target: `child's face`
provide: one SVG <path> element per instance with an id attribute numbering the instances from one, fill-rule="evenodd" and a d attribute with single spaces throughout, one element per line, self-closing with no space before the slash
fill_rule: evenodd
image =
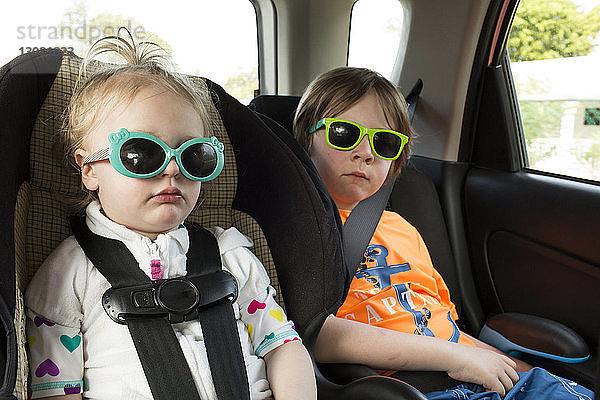
<path id="1" fill-rule="evenodd" d="M 106 216 L 112 220 L 148 237 L 155 239 L 157 235 L 177 228 L 190 213 L 194 207 L 199 196 L 201 183 L 184 177 L 173 157 L 163 172 L 154 177 L 144 179 L 127 177 L 117 172 L 107 160 L 86 164 L 82 167 L 82 181 L 89 190 L 97 190 L 102 208 Z M 151 88 L 141 90 L 131 103 L 118 105 L 106 113 L 106 118 L 89 134 L 84 143 L 85 149 L 76 150 L 76 159 L 80 164 L 83 157 L 109 146 L 108 134 L 118 132 L 121 127 L 133 131 L 150 133 L 160 139 L 172 148 L 176 148 L 184 142 L 190 139 L 204 136 L 202 120 L 195 109 L 182 99 L 170 93 Z"/>
<path id="2" fill-rule="evenodd" d="M 340 209 L 352 210 L 359 202 L 375 193 L 384 183 L 389 171 L 392 161 L 382 159 L 374 155 L 370 145 L 368 135 L 364 136 L 360 144 L 351 150 L 345 151 L 336 149 L 327 144 L 325 133 L 325 129 L 320 129 L 314 133 L 310 156 L 318 171 L 322 180 Z M 379 128 L 392 129 L 388 124 L 382 109 L 375 95 L 368 93 L 359 101 L 341 114 L 329 117 L 339 118 L 355 122 L 367 128 Z"/>

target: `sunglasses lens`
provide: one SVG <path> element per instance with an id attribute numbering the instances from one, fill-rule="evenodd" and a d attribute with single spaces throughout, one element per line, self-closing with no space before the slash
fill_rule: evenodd
<path id="1" fill-rule="evenodd" d="M 216 170 L 218 159 L 217 154 L 214 148 L 207 143 L 197 143 L 186 148 L 181 155 L 181 158 L 183 166 L 188 173 L 198 178 L 204 178 L 209 176 Z"/>
<path id="2" fill-rule="evenodd" d="M 350 148 L 355 145 L 360 135 L 360 130 L 357 126 L 344 122 L 337 121 L 332 123 L 329 128 L 329 140 L 332 145 L 342 148 Z"/>
<path id="3" fill-rule="evenodd" d="M 374 148 L 377 154 L 385 158 L 392 158 L 396 156 L 399 152 L 402 145 L 401 138 L 391 133 L 387 132 L 375 132 L 373 139 Z"/>
<path id="4" fill-rule="evenodd" d="M 142 138 L 135 138 L 128 140 L 121 146 L 120 155 L 121 162 L 126 169 L 135 174 L 148 174 L 157 171 L 163 164 L 165 160 L 165 151 L 155 142 Z"/>

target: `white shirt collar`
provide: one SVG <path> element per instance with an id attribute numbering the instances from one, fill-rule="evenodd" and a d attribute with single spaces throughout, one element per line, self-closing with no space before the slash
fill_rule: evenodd
<path id="1" fill-rule="evenodd" d="M 159 234 L 154 241 L 111 220 L 102 213 L 100 203 L 95 200 L 86 207 L 86 222 L 91 231 L 101 236 L 122 241 L 139 263 L 140 267 L 147 275 L 151 277 L 150 265 L 151 260 L 160 259 L 163 271 L 163 278 L 167 278 L 186 275 L 186 256 L 189 246 L 189 238 L 187 229 L 183 226 L 167 233 Z"/>

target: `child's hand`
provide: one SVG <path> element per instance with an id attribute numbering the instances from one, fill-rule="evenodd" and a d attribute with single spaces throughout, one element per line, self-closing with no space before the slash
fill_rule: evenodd
<path id="1" fill-rule="evenodd" d="M 455 357 L 455 366 L 447 371 L 448 375 L 457 380 L 475 383 L 479 384 L 490 390 L 498 392 L 503 398 L 519 379 L 519 377 L 515 370 L 516 363 L 508 357 L 486 349 L 475 347 L 458 345 Z"/>
<path id="2" fill-rule="evenodd" d="M 270 391 L 268 380 L 264 379 L 260 379 L 252 384 L 250 389 L 251 391 L 251 399 L 256 400 L 267 400 L 273 398 L 271 389 Z"/>

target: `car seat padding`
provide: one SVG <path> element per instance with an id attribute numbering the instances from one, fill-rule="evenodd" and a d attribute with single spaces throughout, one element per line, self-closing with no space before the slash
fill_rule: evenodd
<path id="1" fill-rule="evenodd" d="M 46 257 L 70 232 L 67 221 L 68 211 L 64 201 L 80 190 L 80 180 L 77 174 L 67 170 L 56 158 L 55 138 L 61 128 L 61 117 L 71 95 L 79 70 L 81 59 L 73 55 L 54 50 L 43 50 L 19 57 L 3 68 L 0 83 L 3 95 L 0 99 L 1 112 L 14 114 L 15 120 L 11 123 L 9 118 L 2 118 L 0 124 L 3 135 L 9 143 L 14 141 L 14 147 L 3 157 L 6 191 L 2 200 L 4 205 L 0 209 L 0 216 L 7 220 L 6 227 L 12 227 L 15 222 L 22 222 L 13 229 L 6 230 L 6 236 L 1 245 L 7 265 L 6 272 L 15 271 L 18 288 L 15 296 L 15 275 L 8 273 L 0 290 L 10 301 L 8 309 L 15 313 L 19 367 L 15 391 L 20 399 L 26 399 L 27 362 L 25 353 L 26 343 L 22 295 L 29 280 Z M 226 165 L 222 174 L 210 184 L 203 185 L 202 197 L 203 201 L 202 207 L 195 210 L 185 222 L 213 226 L 218 225 L 225 228 L 234 226 L 252 239 L 255 245 L 251 250 L 261 259 L 271 278 L 271 284 L 278 293 L 277 301 L 284 306 L 278 281 L 269 248 L 258 224 L 253 218 L 231 207 L 236 191 L 237 170 L 234 152 L 217 110 L 210 101 L 209 110 L 213 132 L 225 146 Z M 196 85 L 206 93 L 205 79 L 193 78 Z M 14 265 L 15 259 L 21 260 L 22 269 Z M 22 232 L 13 240 L 13 231 Z M 18 202 L 19 209 L 15 216 L 15 206 Z M 15 243 L 21 247 L 15 250 Z"/>
<path id="2" fill-rule="evenodd" d="M 251 112 L 216 85 L 209 85 L 209 89 L 221 99 L 217 104 L 234 149 L 245 149 L 236 155 L 238 166 L 238 195 L 234 202 L 234 207 L 247 213 L 260 221 L 271 250 L 281 285 L 289 316 L 294 322 L 306 345 L 312 346 L 324 319 L 338 308 L 345 295 L 345 271 L 339 268 L 342 262 L 341 248 L 340 221 L 333 201 L 321 182 L 308 156 L 296 141 L 281 126 L 265 117 Z"/>

